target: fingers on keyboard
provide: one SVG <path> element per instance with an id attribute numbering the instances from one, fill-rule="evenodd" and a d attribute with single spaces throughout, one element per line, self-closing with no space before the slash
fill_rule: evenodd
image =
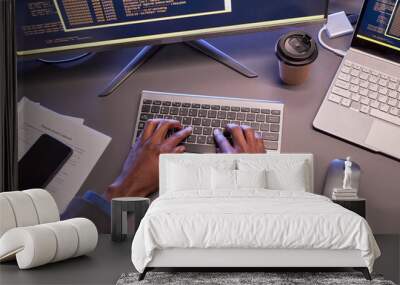
<path id="1" fill-rule="evenodd" d="M 228 124 L 232 124 L 240 126 L 250 126 L 261 137 L 267 150 L 278 150 L 280 137 L 281 123 L 281 111 L 276 109 L 252 107 L 244 107 L 210 104 L 202 104 L 186 102 L 180 102 L 172 100 L 167 101 L 147 99 L 143 99 L 140 111 L 139 120 L 136 132 L 136 137 L 139 137 L 145 127 L 146 121 L 150 119 L 172 119 L 177 121 L 185 127 L 190 126 L 193 128 L 192 134 L 186 138 L 183 142 L 186 146 L 190 145 L 197 146 L 209 146 L 208 148 L 190 147 L 186 150 L 190 152 L 215 152 L 215 146 L 214 131 L 219 128 L 230 143 L 232 143 L 232 138 L 230 133 L 225 131 Z M 178 130 L 172 130 L 167 133 L 168 138 Z M 347 87 L 347 83 L 341 83 L 341 87 Z"/>

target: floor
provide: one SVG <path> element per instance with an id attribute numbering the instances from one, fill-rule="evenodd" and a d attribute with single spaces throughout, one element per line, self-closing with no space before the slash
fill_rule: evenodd
<path id="1" fill-rule="evenodd" d="M 381 257 L 377 259 L 374 267 L 374 271 L 384 275 L 385 279 L 391 280 L 397 284 L 400 284 L 400 234 L 394 235 L 375 235 L 376 240 L 380 248 L 381 252 Z"/>
<path id="2" fill-rule="evenodd" d="M 122 273 L 133 272 L 134 268 L 130 259 L 130 249 L 131 243 L 129 239 L 125 242 L 117 243 L 111 242 L 110 235 L 100 235 L 97 249 L 89 255 L 28 270 L 19 270 L 15 262 L 9 262 L 0 265 L 0 285 L 7 285 L 34 284 L 115 284 Z M 383 254 L 376 262 L 374 271 L 384 275 L 385 279 L 391 280 L 398 284 L 400 283 L 400 235 L 376 235 L 376 239 Z"/>

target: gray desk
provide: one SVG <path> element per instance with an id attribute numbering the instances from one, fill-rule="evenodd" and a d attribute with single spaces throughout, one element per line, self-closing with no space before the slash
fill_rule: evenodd
<path id="1" fill-rule="evenodd" d="M 340 63 L 340 58 L 321 48 L 320 55 L 314 65 L 310 80 L 302 86 L 290 87 L 281 85 L 278 78 L 277 63 L 274 53 L 274 44 L 281 34 L 295 28 L 280 28 L 272 31 L 217 38 L 209 41 L 250 67 L 260 75 L 258 79 L 248 79 L 189 48 L 182 45 L 174 45 L 164 48 L 142 68 L 125 82 L 112 96 L 100 99 L 97 95 L 138 50 L 134 48 L 117 50 L 94 54 L 90 58 L 72 64 L 60 66 L 48 65 L 32 61 L 19 65 L 19 95 L 28 97 L 58 112 L 84 118 L 86 124 L 112 137 L 112 142 L 99 161 L 82 187 L 81 193 L 88 189 L 102 192 L 118 174 L 131 143 L 140 93 L 145 89 L 149 90 L 262 99 L 279 100 L 285 103 L 285 112 L 282 152 L 306 152 L 315 154 L 315 190 L 320 191 L 329 162 L 335 158 L 342 158 L 349 155 L 361 165 L 363 172 L 361 184 L 360 195 L 367 199 L 367 213 L 368 219 L 375 233 L 391 233 L 400 231 L 400 215 L 399 162 L 357 147 L 313 130 L 311 123 Z M 331 11 L 343 10 L 358 11 L 362 0 L 335 0 Z M 299 28 L 307 31 L 316 37 L 320 23 Z M 334 45 L 343 48 L 348 46 L 350 38 L 334 40 Z"/>
<path id="2" fill-rule="evenodd" d="M 96 250 L 87 256 L 85 256 L 28 270 L 18 270 L 17 266 L 15 262 L 11 262 L 0 265 L 0 284 L 5 285 L 16 285 L 29 284 L 33 285 L 56 284 L 115 284 L 122 273 L 129 272 L 133 272 L 134 268 L 131 262 L 130 255 L 131 238 L 121 243 L 112 243 L 110 235 L 100 235 L 99 242 Z M 383 254 L 376 262 L 374 268 L 374 273 L 383 274 L 386 279 L 394 281 L 397 285 L 400 280 L 400 235 L 376 235 L 376 239 Z"/>

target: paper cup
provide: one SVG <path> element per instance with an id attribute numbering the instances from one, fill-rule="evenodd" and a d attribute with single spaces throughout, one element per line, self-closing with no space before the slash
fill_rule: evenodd
<path id="1" fill-rule="evenodd" d="M 275 49 L 279 62 L 279 72 L 281 80 L 288 85 L 298 85 L 304 82 L 308 79 L 310 73 L 311 65 L 314 62 L 318 55 L 318 49 L 314 40 L 307 33 L 300 31 L 293 31 L 295 32 L 290 32 L 282 36 L 278 41 Z"/>

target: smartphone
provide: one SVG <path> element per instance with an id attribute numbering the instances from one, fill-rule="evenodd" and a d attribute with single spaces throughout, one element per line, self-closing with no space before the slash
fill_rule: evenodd
<path id="1" fill-rule="evenodd" d="M 34 144 L 20 160 L 18 163 L 18 188 L 22 190 L 34 188 L 45 188 L 52 179 L 66 162 L 74 151 L 68 146 L 52 137 L 46 134 L 42 134 Z"/>

